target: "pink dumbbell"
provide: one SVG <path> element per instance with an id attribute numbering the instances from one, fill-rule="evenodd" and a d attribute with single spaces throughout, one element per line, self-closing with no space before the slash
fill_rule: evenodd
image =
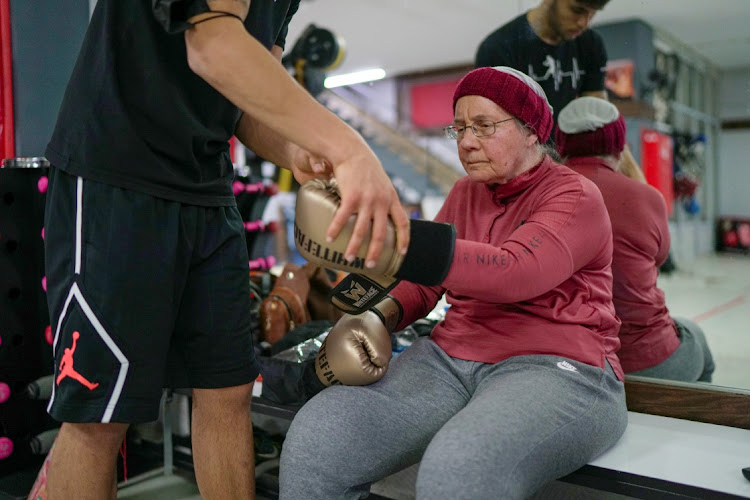
<path id="1" fill-rule="evenodd" d="M 278 193 L 278 188 L 277 184 L 273 183 L 268 185 L 260 182 L 259 183 L 247 184 L 245 187 L 245 191 L 248 193 L 258 193 L 265 194 L 269 196 L 274 195 Z"/>
<path id="2" fill-rule="evenodd" d="M 272 221 L 267 224 L 263 223 L 260 219 L 256 221 L 249 221 L 244 223 L 245 230 L 249 232 L 261 231 L 272 232 L 277 232 L 279 224 L 275 221 Z"/>
<path id="3" fill-rule="evenodd" d="M 37 185 L 39 193 L 46 193 L 48 187 L 48 183 L 49 183 L 48 179 L 46 176 L 42 176 L 38 181 Z"/>
<path id="4" fill-rule="evenodd" d="M 276 259 L 272 255 L 267 257 L 262 257 L 249 261 L 249 268 L 252 270 L 256 270 L 260 269 L 265 270 L 269 269 L 276 264 Z"/>
<path id="5" fill-rule="evenodd" d="M 245 192 L 250 193 L 255 193 L 262 192 L 265 186 L 261 183 L 251 183 L 253 184 L 249 184 L 245 185 Z"/>
<path id="6" fill-rule="evenodd" d="M 0 460 L 4 459 L 10 456 L 13 452 L 14 447 L 13 442 L 10 438 L 2 436 L 4 437 L 0 437 Z"/>
<path id="7" fill-rule="evenodd" d="M 244 223 L 245 230 L 249 232 L 262 231 L 266 230 L 265 229 L 265 224 L 261 221 L 263 220 L 259 220 L 255 221 L 248 221 Z"/>
<path id="8" fill-rule="evenodd" d="M 0 382 L 0 403 L 4 403 L 5 402 L 10 398 L 11 392 L 10 386 L 6 383 L 4 382 Z"/>

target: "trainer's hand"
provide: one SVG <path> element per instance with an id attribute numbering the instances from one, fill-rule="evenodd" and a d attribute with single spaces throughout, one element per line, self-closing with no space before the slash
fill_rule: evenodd
<path id="1" fill-rule="evenodd" d="M 340 205 L 328 228 L 326 235 L 328 243 L 334 241 L 352 215 L 357 214 L 356 223 L 344 253 L 348 260 L 353 260 L 367 235 L 372 232 L 365 260 L 366 267 L 373 267 L 380 256 L 386 237 L 387 224 L 389 217 L 396 229 L 396 245 L 398 253 L 405 255 L 410 240 L 409 231 L 409 220 L 400 202 L 395 188 L 375 155 L 368 149 L 362 153 L 351 157 L 344 162 L 334 166 L 334 176 L 337 182 L 341 198 Z"/>
<path id="2" fill-rule="evenodd" d="M 294 144 L 290 143 L 289 145 L 291 161 L 291 170 L 296 180 L 301 184 L 316 178 L 323 179 L 330 179 L 333 174 L 333 170 L 329 162 L 323 158 L 312 153 Z"/>
<path id="3" fill-rule="evenodd" d="M 329 181 L 315 179 L 302 185 L 297 194 L 295 213 L 295 244 L 303 258 L 310 262 L 334 269 L 377 277 L 388 277 L 402 279 L 428 286 L 440 285 L 451 268 L 456 234 L 452 224 L 414 219 L 409 224 L 410 242 L 406 256 L 398 251 L 395 225 L 386 217 L 385 237 L 381 243 L 382 251 L 369 267 L 365 266 L 368 258 L 363 247 L 353 255 L 354 259 L 350 261 L 346 259 L 351 238 L 364 215 L 358 213 L 349 215 L 335 240 L 328 242 L 326 228 L 330 228 L 332 220 L 341 215 L 341 196 L 337 178 Z M 372 246 L 365 237 L 365 245 L 370 251 Z M 387 291 L 389 285 L 381 283 Z"/>

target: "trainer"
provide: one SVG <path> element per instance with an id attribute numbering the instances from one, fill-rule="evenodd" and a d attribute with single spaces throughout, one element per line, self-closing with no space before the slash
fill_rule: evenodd
<path id="1" fill-rule="evenodd" d="M 612 304 L 611 276 L 612 242 L 609 218 L 600 193 L 593 183 L 551 159 L 545 145 L 553 125 L 552 111 L 540 86 L 523 73 L 507 67 L 474 69 L 459 82 L 453 98 L 454 120 L 446 134 L 456 140 L 459 157 L 468 175 L 455 184 L 434 222 L 454 225 L 456 232 L 450 267 L 440 285 L 427 286 L 403 278 L 384 300 L 387 307 L 341 318 L 326 340 L 326 367 L 336 382 L 315 396 L 299 411 L 287 434 L 281 458 L 280 499 L 305 499 L 362 498 L 373 482 L 421 461 L 416 486 L 418 499 L 526 498 L 546 483 L 578 469 L 614 444 L 625 430 L 627 417 L 622 372 L 617 356 L 619 323 Z M 388 332 L 405 327 L 431 311 L 444 293 L 450 306 L 443 321 L 390 362 L 385 370 L 370 367 L 376 381 L 365 385 L 348 385 L 346 378 L 369 359 L 390 358 Z M 336 340 L 330 337 L 344 325 Z"/>
<path id="2" fill-rule="evenodd" d="M 191 439 L 195 475 L 203 499 L 254 499 L 254 459 L 250 405 L 253 383 L 259 372 L 252 345 L 246 235 L 232 189 L 234 174 L 228 143 L 233 135 L 260 157 L 291 170 L 300 183 L 318 175 L 335 177 L 341 187 L 343 204 L 325 231 L 333 239 L 351 214 L 358 213 L 358 228 L 348 234 L 345 256 L 356 253 L 367 236 L 367 260 L 378 260 L 389 216 L 399 228 L 399 245 L 408 247 L 409 225 L 395 190 L 378 159 L 360 135 L 306 92 L 280 64 L 290 22 L 301 0 L 98 0 L 71 76 L 45 156 L 51 161 L 45 223 L 45 249 L 48 307 L 53 326 L 56 381 L 48 412 L 62 424 L 50 457 L 48 497 L 58 499 L 112 499 L 116 497 L 118 451 L 130 425 L 158 419 L 162 387 L 192 387 Z"/>
<path id="3" fill-rule="evenodd" d="M 663 196 L 653 187 L 628 177 L 621 172 L 620 156 L 625 145 L 626 127 L 623 117 L 612 103 L 592 97 L 582 97 L 573 101 L 561 110 L 555 134 L 559 152 L 569 167 L 593 181 L 601 191 L 611 219 L 614 242 L 612 270 L 613 274 L 613 300 L 616 312 L 622 323 L 620 330 L 621 347 L 618 356 L 626 373 L 643 376 L 691 382 L 700 381 L 710 382 L 715 367 L 703 330 L 696 324 L 684 318 L 672 318 L 665 302 L 665 295 L 657 286 L 658 269 L 666 260 L 670 245 L 667 209 Z"/>

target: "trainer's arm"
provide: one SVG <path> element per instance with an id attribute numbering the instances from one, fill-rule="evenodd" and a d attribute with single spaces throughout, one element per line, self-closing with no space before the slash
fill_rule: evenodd
<path id="1" fill-rule="evenodd" d="M 331 165 L 323 159 L 301 148 L 270 128 L 254 119 L 249 113 L 243 113 L 238 122 L 235 134 L 237 138 L 259 156 L 281 167 L 291 170 L 298 182 L 303 183 L 313 178 L 320 177 L 329 178 L 332 174 Z M 270 53 L 281 63 L 283 49 L 279 46 L 273 46 Z"/>
<path id="2" fill-rule="evenodd" d="M 354 232 L 347 247 L 347 255 L 354 255 L 372 226 L 372 237 L 367 256 L 368 261 L 375 261 L 380 253 L 386 233 L 386 223 L 390 215 L 397 229 L 398 248 L 404 253 L 408 245 L 409 221 L 400 204 L 396 191 L 377 158 L 361 136 L 344 122 L 320 104 L 293 79 L 273 55 L 245 30 L 244 24 L 231 17 L 222 17 L 198 24 L 185 32 L 188 62 L 192 70 L 236 105 L 256 123 L 261 123 L 283 138 L 329 163 L 338 182 L 342 197 L 340 208 L 330 225 L 328 235 L 333 239 L 353 213 L 358 215 Z M 251 0 L 209 0 L 208 4 L 212 10 L 231 12 L 245 20 Z M 268 148 L 260 144 L 268 135 L 259 132 L 246 137 L 252 150 Z M 216 14 L 205 13 L 191 18 L 191 23 Z M 289 166 L 289 161 L 279 161 L 281 165 Z"/>
<path id="3" fill-rule="evenodd" d="M 237 125 L 235 132 L 236 137 L 245 145 L 260 157 L 269 161 L 283 168 L 290 168 L 291 160 L 290 148 L 292 144 L 285 137 L 260 123 L 255 120 L 252 115 L 243 112 Z M 276 60 L 280 62 L 282 57 L 283 49 L 276 45 L 271 48 L 271 54 Z"/>

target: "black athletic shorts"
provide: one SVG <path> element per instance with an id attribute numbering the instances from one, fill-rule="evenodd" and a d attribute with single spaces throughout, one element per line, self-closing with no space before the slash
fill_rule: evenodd
<path id="1" fill-rule="evenodd" d="M 157 420 L 162 387 L 222 388 L 250 383 L 259 375 L 251 338 L 248 255 L 241 217 L 236 207 L 208 207 L 187 205 L 69 175 L 53 166 L 50 170 L 45 219 L 45 253 L 48 302 L 54 335 L 55 383 L 48 410 L 52 417 L 62 422 L 144 422 Z"/>

